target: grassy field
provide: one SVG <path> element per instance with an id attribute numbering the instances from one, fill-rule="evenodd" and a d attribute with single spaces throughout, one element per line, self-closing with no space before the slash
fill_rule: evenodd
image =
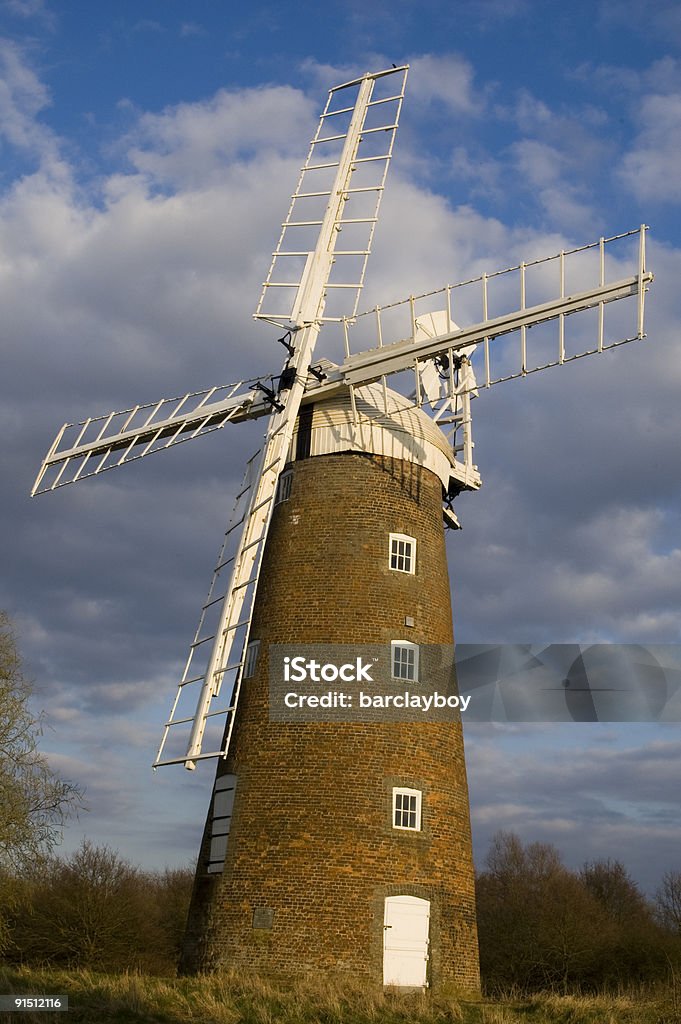
<path id="1" fill-rule="evenodd" d="M 155 978 L 137 974 L 109 975 L 90 972 L 0 968 L 0 994 L 69 995 L 69 1013 L 0 1012 L 0 1024 L 30 1024 L 36 1022 L 60 1021 L 64 1024 L 249 1024 L 445 1024 L 649 1024 L 681 1024 L 681 1007 L 675 1007 L 671 993 L 648 996 L 588 997 L 540 995 L 524 999 L 465 1001 L 457 998 L 418 993 L 394 993 L 348 985 L 329 984 L 319 977 L 287 985 L 263 979 L 234 974 L 187 979 Z"/>

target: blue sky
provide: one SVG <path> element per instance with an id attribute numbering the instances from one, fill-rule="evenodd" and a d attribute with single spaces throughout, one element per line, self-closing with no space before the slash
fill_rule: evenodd
<path id="1" fill-rule="evenodd" d="M 196 854 L 212 773 L 149 772 L 158 737 L 205 591 L 246 453 L 258 432 L 222 433 L 173 453 L 32 501 L 27 496 L 40 460 L 60 423 L 273 369 L 272 337 L 251 318 L 291 190 L 328 87 L 366 70 L 409 61 L 411 68 L 396 152 L 367 277 L 367 301 L 391 300 L 649 223 L 654 285 L 648 301 L 647 342 L 486 392 L 474 404 L 476 455 L 485 486 L 458 503 L 464 530 L 448 540 L 457 638 L 480 643 L 678 643 L 681 599 L 679 337 L 681 250 L 681 9 L 677 4 L 606 0 L 560 5 L 532 0 L 313 4 L 119 3 L 112 5 L 6 0 L 0 4 L 0 295 L 2 303 L 0 604 L 16 619 L 27 667 L 51 722 L 43 744 L 59 769 L 87 786 L 90 811 L 65 832 L 69 850 L 86 834 L 149 866 L 187 862 Z M 674 725 L 469 727 L 466 734 L 477 861 L 496 827 L 513 828 L 525 839 L 555 842 L 573 866 L 598 856 L 619 856 L 648 889 L 679 860 L 681 737 Z"/>

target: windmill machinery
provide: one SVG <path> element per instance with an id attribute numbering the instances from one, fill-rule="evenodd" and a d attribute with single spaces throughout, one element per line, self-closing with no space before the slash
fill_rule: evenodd
<path id="1" fill-rule="evenodd" d="M 285 362 L 277 374 L 153 403 L 62 428 L 42 465 L 33 493 L 57 488 L 241 421 L 268 417 L 262 448 L 249 463 L 155 764 L 195 767 L 201 759 L 219 758 L 202 844 L 183 954 L 184 971 L 230 964 L 285 972 L 348 971 L 396 985 L 479 985 L 468 799 L 460 722 L 403 715 L 392 720 L 327 714 L 272 714 L 269 681 L 281 668 L 282 651 L 344 658 L 370 648 L 386 652 L 389 685 L 416 690 L 426 681 L 427 652 L 454 644 L 443 527 L 458 527 L 452 503 L 458 493 L 481 486 L 473 455 L 470 402 L 481 388 L 643 337 L 644 294 L 653 276 L 645 270 L 644 228 L 357 315 L 358 303 L 403 101 L 407 67 L 366 75 L 330 90 L 273 257 L 255 317 L 276 327 Z M 341 346 L 335 360 L 314 355 L 320 328 Z M 592 316 L 595 342 L 584 344 L 572 325 Z M 611 310 L 631 307 L 632 327 Z"/>

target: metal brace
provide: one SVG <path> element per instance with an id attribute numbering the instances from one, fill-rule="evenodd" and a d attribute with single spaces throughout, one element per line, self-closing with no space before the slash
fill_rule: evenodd
<path id="1" fill-rule="evenodd" d="M 279 412 L 283 411 L 284 405 L 277 400 L 277 396 L 273 389 L 266 386 L 262 382 L 258 381 L 253 385 L 252 390 L 258 390 L 263 392 L 267 401 L 273 409 Z"/>

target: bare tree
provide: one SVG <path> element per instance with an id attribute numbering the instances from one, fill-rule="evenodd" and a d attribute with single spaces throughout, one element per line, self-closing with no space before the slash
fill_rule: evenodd
<path id="1" fill-rule="evenodd" d="M 30 706 L 31 688 L 24 676 L 14 630 L 6 613 L 0 611 L 0 951 L 6 942 L 8 920 L 20 890 L 13 876 L 39 857 L 49 853 L 59 839 L 65 818 L 82 805 L 82 792 L 79 787 L 60 778 L 50 767 L 45 757 L 39 752 L 38 743 L 42 731 L 43 717 Z"/>
<path id="2" fill-rule="evenodd" d="M 657 891 L 655 899 L 658 915 L 663 925 L 681 938 L 681 871 L 669 871 L 663 876 L 662 883 Z"/>
<path id="3" fill-rule="evenodd" d="M 189 902 L 193 873 L 187 869 L 167 870 L 163 873 L 141 871 L 108 847 L 98 847 L 85 839 L 78 850 L 66 859 L 50 857 L 32 877 L 26 911 L 16 925 L 13 936 L 17 958 L 29 963 L 48 963 L 56 966 L 116 970 L 140 969 L 158 973 L 174 973 Z"/>
<path id="4" fill-rule="evenodd" d="M 34 877 L 31 907 L 15 931 L 15 941 L 25 957 L 32 961 L 84 967 L 110 967 L 114 962 L 124 967 L 134 966 L 138 934 L 144 925 L 144 914 L 137 899 L 141 873 L 108 847 L 97 847 L 85 839 L 79 849 L 67 860 L 49 858 Z"/>
<path id="5" fill-rule="evenodd" d="M 607 859 L 585 863 L 580 873 L 582 883 L 605 913 L 610 925 L 610 942 L 601 944 L 599 972 L 603 983 L 611 986 L 649 981 L 657 978 L 664 969 L 664 938 L 654 919 L 653 909 L 620 861 Z"/>
<path id="6" fill-rule="evenodd" d="M 565 867 L 555 846 L 539 843 L 524 845 L 515 834 L 500 832 L 493 837 L 485 869 L 477 879 L 478 917 L 482 971 L 488 988 L 534 990 L 548 987 L 563 991 L 612 989 L 655 982 L 666 975 L 668 939 L 654 921 L 652 909 L 621 862 L 608 860 L 586 864 L 578 875 Z M 667 905 L 671 907 L 674 887 L 669 884 Z M 676 894 L 681 898 L 681 875 L 678 876 Z"/>
<path id="7" fill-rule="evenodd" d="M 609 859 L 585 863 L 580 872 L 580 878 L 588 890 L 605 910 L 611 919 L 621 925 L 636 926 L 651 920 L 651 909 L 636 884 L 620 861 Z"/>
<path id="8" fill-rule="evenodd" d="M 597 904 L 578 879 L 566 869 L 556 848 L 549 844 L 535 843 L 525 846 L 513 833 L 499 832 L 493 838 L 486 862 L 486 870 L 479 876 L 477 886 L 478 918 L 481 952 L 481 965 L 488 984 L 494 988 L 553 988 L 565 990 L 580 979 L 593 962 L 597 945 L 607 923 Z"/>

